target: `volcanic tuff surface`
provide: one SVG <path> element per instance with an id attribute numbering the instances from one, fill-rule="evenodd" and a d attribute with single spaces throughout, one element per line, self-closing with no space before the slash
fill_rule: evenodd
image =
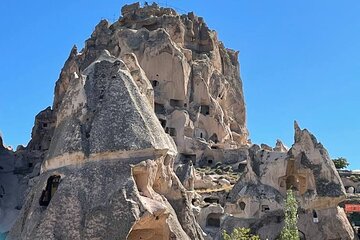
<path id="1" fill-rule="evenodd" d="M 344 188 L 326 151 L 313 135 L 295 125 L 295 142 L 290 151 L 279 139 L 274 148 L 264 144 L 260 146 L 249 143 L 246 125 L 245 106 L 239 70 L 238 52 L 225 48 L 217 38 L 216 32 L 209 29 L 203 19 L 192 14 L 179 15 L 171 8 L 162 8 L 155 4 L 142 7 L 138 3 L 122 7 L 120 19 L 111 24 L 104 19 L 99 23 L 81 51 L 72 49 L 56 83 L 53 106 L 45 109 L 36 116 L 31 140 L 27 147 L 20 146 L 15 153 L 4 147 L 0 137 L 0 232 L 7 233 L 7 239 L 131 239 L 219 239 L 222 228 L 230 231 L 237 226 L 249 227 L 264 238 L 275 239 L 283 224 L 283 206 L 287 188 L 293 188 L 300 205 L 299 229 L 310 239 L 354 238 L 352 229 L 342 209 L 336 207 L 345 197 Z M 319 224 L 311 222 L 314 210 L 318 216 Z"/>
<path id="2" fill-rule="evenodd" d="M 204 150 L 214 144 L 224 144 L 236 146 L 246 144 L 247 134 L 245 123 L 245 110 L 236 52 L 225 49 L 217 39 L 215 32 L 209 30 L 203 20 L 192 14 L 180 16 L 171 9 L 160 8 L 156 5 L 140 8 L 138 4 L 123 7 L 121 18 L 112 25 L 104 20 L 100 22 L 80 53 L 73 48 L 56 84 L 53 108 L 48 108 L 37 116 L 30 144 L 23 150 L 23 156 L 33 156 L 28 162 L 29 171 L 41 164 L 41 176 L 31 178 L 31 188 L 17 222 L 8 236 L 9 239 L 93 239 L 97 237 L 105 239 L 138 239 L 141 235 L 156 234 L 151 238 L 202 239 L 202 232 L 195 221 L 185 190 L 173 172 L 173 166 L 178 151 L 201 158 Z M 56 192 L 48 206 L 41 206 L 49 184 L 54 184 L 49 179 L 61 179 Z M 116 227 L 125 221 L 129 226 Z"/>

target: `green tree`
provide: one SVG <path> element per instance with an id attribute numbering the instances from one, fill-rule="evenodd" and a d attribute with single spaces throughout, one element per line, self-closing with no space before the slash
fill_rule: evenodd
<path id="1" fill-rule="evenodd" d="M 297 202 L 292 190 L 291 189 L 287 191 L 287 193 L 285 205 L 285 224 L 281 232 L 280 236 L 280 240 L 298 240 L 300 239 L 298 230 L 297 225 L 297 209 L 298 207 Z"/>
<path id="2" fill-rule="evenodd" d="M 349 164 L 346 158 L 341 157 L 331 160 L 334 162 L 336 169 L 343 169 L 347 167 L 348 165 L 349 167 Z"/>
<path id="3" fill-rule="evenodd" d="M 259 236 L 250 234 L 250 229 L 246 228 L 235 228 L 231 234 L 229 235 L 224 229 L 223 234 L 223 239 L 226 240 L 260 240 L 260 238 Z"/>

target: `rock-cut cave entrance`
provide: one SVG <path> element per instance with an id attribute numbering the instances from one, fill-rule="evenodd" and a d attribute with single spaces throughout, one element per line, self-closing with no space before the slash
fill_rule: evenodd
<path id="1" fill-rule="evenodd" d="M 51 200 L 58 188 L 61 178 L 59 175 L 53 175 L 48 178 L 46 187 L 42 192 L 42 193 L 41 197 L 39 201 L 40 206 L 48 206 Z"/>
<path id="2" fill-rule="evenodd" d="M 211 227 L 220 228 L 221 222 L 221 220 L 222 214 L 218 213 L 211 213 L 207 216 L 206 225 L 207 227 Z"/>

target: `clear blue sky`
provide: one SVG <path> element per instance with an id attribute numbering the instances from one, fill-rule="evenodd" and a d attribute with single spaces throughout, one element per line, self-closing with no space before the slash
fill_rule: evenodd
<path id="1" fill-rule="evenodd" d="M 360 169 L 359 149 L 360 121 L 359 107 L 360 103 L 360 0 L 341 1 L 337 0 L 316 1 L 310 0 L 296 1 L 282 0 L 266 1 L 240 0 L 204 1 L 164 0 L 158 2 L 176 7 L 179 12 L 193 11 L 198 15 L 204 17 L 209 26 L 217 31 L 220 39 L 229 47 L 240 51 L 241 74 L 243 79 L 250 137 L 254 143 L 265 143 L 273 145 L 278 137 L 290 146 L 293 141 L 293 120 L 297 119 L 301 127 L 309 129 L 326 147 L 333 158 L 341 156 L 346 157 L 351 163 L 351 169 Z M 41 110 L 52 104 L 54 84 L 73 44 L 81 48 L 97 23 L 103 18 L 113 21 L 118 18 L 121 6 L 131 1 L 92 0 L 36 1 L 2 0 L 0 7 L 1 36 L 0 41 L 0 130 L 4 136 L 5 143 L 14 146 L 28 143 L 35 115 Z"/>

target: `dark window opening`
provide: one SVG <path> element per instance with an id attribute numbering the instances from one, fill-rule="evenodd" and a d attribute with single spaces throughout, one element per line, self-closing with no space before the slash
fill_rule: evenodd
<path id="1" fill-rule="evenodd" d="M 219 199 L 214 197 L 206 197 L 205 199 L 204 197 L 204 202 L 208 203 L 212 204 L 210 203 L 215 203 L 219 204 Z"/>
<path id="2" fill-rule="evenodd" d="M 43 123 L 43 127 L 45 128 L 49 125 L 47 123 Z"/>
<path id="3" fill-rule="evenodd" d="M 33 163 L 28 163 L 28 167 L 31 168 L 33 167 Z"/>
<path id="4" fill-rule="evenodd" d="M 210 227 L 214 227 L 219 228 L 221 224 L 221 214 L 216 213 L 212 213 L 207 216 L 206 226 Z"/>
<path id="5" fill-rule="evenodd" d="M 209 105 L 201 105 L 200 110 L 201 114 L 205 115 L 209 115 L 210 113 L 210 109 Z"/>
<path id="6" fill-rule="evenodd" d="M 239 163 L 238 167 L 238 171 L 240 172 L 244 172 L 246 167 L 246 163 Z"/>
<path id="7" fill-rule="evenodd" d="M 313 218 L 318 218 L 317 212 L 314 210 L 313 211 Z"/>
<path id="8" fill-rule="evenodd" d="M 314 209 L 312 213 L 313 215 L 313 223 L 318 223 L 319 221 L 317 212 L 316 212 Z"/>
<path id="9" fill-rule="evenodd" d="M 203 139 L 207 138 L 207 134 L 205 130 L 201 128 L 196 128 L 195 131 L 195 137 L 198 138 Z"/>
<path id="10" fill-rule="evenodd" d="M 276 218 L 276 222 L 279 223 L 280 223 L 282 219 L 281 216 L 277 216 Z"/>
<path id="11" fill-rule="evenodd" d="M 219 147 L 214 145 L 213 146 L 212 144 L 211 149 L 219 149 Z"/>
<path id="12" fill-rule="evenodd" d="M 41 150 L 42 148 L 40 144 L 38 147 L 38 150 Z"/>
<path id="13" fill-rule="evenodd" d="M 212 159 L 208 159 L 207 163 L 208 161 L 208 164 L 213 164 L 213 160 Z"/>
<path id="14" fill-rule="evenodd" d="M 181 158 L 181 162 L 185 164 L 190 163 L 188 162 L 192 162 L 194 165 L 196 162 L 196 154 L 188 154 L 182 153 L 180 154 Z"/>
<path id="15" fill-rule="evenodd" d="M 155 113 L 160 114 L 165 114 L 165 108 L 163 104 L 160 104 L 155 102 L 154 106 L 155 110 Z"/>
<path id="16" fill-rule="evenodd" d="M 164 129 L 166 126 L 167 121 L 164 119 L 160 119 L 159 117 L 159 120 L 161 124 L 161 125 Z"/>
<path id="17" fill-rule="evenodd" d="M 51 200 L 55 193 L 58 188 L 61 178 L 59 175 L 55 175 L 48 178 L 47 183 L 45 190 L 42 191 L 42 193 L 41 197 L 39 201 L 40 206 L 48 206 Z"/>
<path id="18" fill-rule="evenodd" d="M 0 168 L 0 170 L 3 170 L 4 169 L 1 165 Z"/>
<path id="19" fill-rule="evenodd" d="M 270 209 L 268 205 L 262 205 L 262 212 L 268 212 Z"/>
<path id="20" fill-rule="evenodd" d="M 165 132 L 169 134 L 171 136 L 176 136 L 176 129 L 174 128 L 166 127 L 166 128 Z"/>
<path id="21" fill-rule="evenodd" d="M 245 210 L 246 205 L 245 202 L 241 201 L 240 203 L 239 201 L 239 206 L 242 211 Z"/>
<path id="22" fill-rule="evenodd" d="M 214 143 L 218 143 L 219 142 L 218 139 L 217 135 L 215 132 L 210 138 L 209 140 L 213 141 Z"/>
<path id="23" fill-rule="evenodd" d="M 153 87 L 155 87 L 159 86 L 159 82 L 156 80 L 152 80 L 151 83 Z"/>
<path id="24" fill-rule="evenodd" d="M 180 108 L 184 106 L 184 101 L 180 100 L 172 99 L 170 99 L 170 105 L 173 107 L 180 107 Z"/>

